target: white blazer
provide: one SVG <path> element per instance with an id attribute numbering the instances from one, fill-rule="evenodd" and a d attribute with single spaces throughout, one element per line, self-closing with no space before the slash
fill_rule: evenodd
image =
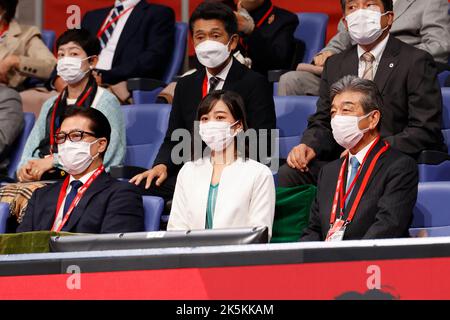
<path id="1" fill-rule="evenodd" d="M 245 161 L 241 157 L 223 169 L 218 189 L 213 221 L 213 229 L 261 226 L 269 226 L 269 237 L 271 237 L 275 206 L 275 188 L 272 174 L 268 167 L 253 160 L 249 159 Z M 213 171 L 213 165 L 208 157 L 194 162 L 188 162 L 183 166 L 178 175 L 170 216 L 168 223 L 167 230 L 192 230 L 205 229 L 206 214 L 209 190 Z"/>

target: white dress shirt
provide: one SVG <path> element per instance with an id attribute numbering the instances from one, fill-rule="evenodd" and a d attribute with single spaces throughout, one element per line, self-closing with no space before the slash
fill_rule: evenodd
<path id="1" fill-rule="evenodd" d="M 116 21 L 116 25 L 110 38 L 105 48 L 103 48 L 99 56 L 98 62 L 96 66 L 97 69 L 108 70 L 112 69 L 112 64 L 115 53 L 116 48 L 123 30 L 129 17 L 134 9 L 129 10 Z M 116 6 L 121 2 L 124 8 L 122 14 L 126 10 L 137 5 L 141 0 L 127 0 L 125 1 L 116 1 Z M 108 23 L 109 19 L 113 13 L 114 7 L 109 14 L 106 20 L 105 24 Z M 101 29 L 102 28 L 106 25 L 102 25 Z"/>
<path id="2" fill-rule="evenodd" d="M 233 59 L 230 60 L 230 61 L 222 71 L 218 74 L 215 77 L 219 79 L 220 80 L 218 84 L 215 89 L 215 90 L 219 90 L 223 89 L 223 87 L 229 72 L 233 63 Z M 206 67 L 206 71 L 208 83 L 208 87 L 207 88 L 209 93 L 210 86 L 210 82 L 209 81 L 212 76 L 213 78 L 213 75 L 209 73 L 208 69 Z"/>
<path id="3" fill-rule="evenodd" d="M 376 73 L 382 56 L 386 47 L 389 37 L 389 35 L 375 47 L 370 52 L 375 58 L 374 62 L 373 63 L 373 77 L 375 78 Z M 359 60 L 358 75 L 361 79 L 362 78 L 365 70 L 366 65 L 367 64 L 363 61 L 362 56 L 365 52 L 363 48 L 359 45 L 357 47 L 357 51 Z"/>
<path id="4" fill-rule="evenodd" d="M 71 186 L 71 182 L 75 181 L 76 179 L 71 175 L 69 179 L 69 183 L 66 190 L 66 195 L 59 209 L 58 214 L 56 218 L 56 226 L 60 226 L 58 225 L 62 222 L 64 211 L 65 203 L 67 196 L 70 192 L 72 188 Z M 77 180 L 83 183 L 83 185 L 88 181 L 97 168 L 87 173 L 79 179 Z"/>
<path id="5" fill-rule="evenodd" d="M 366 146 L 355 155 L 354 155 L 350 153 L 349 155 L 347 179 L 347 185 L 348 185 L 351 174 L 351 170 L 352 170 L 350 162 L 351 158 L 356 157 L 360 165 L 358 168 L 359 170 L 359 168 L 363 162 L 364 159 L 367 153 L 373 144 L 375 143 L 376 139 L 373 140 L 373 141 Z"/>

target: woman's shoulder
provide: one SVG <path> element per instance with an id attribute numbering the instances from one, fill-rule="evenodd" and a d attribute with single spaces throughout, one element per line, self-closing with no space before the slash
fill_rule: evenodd
<path id="1" fill-rule="evenodd" d="M 96 96 L 94 100 L 93 105 L 98 109 L 105 109 L 118 108 L 120 107 L 120 103 L 116 96 L 109 91 L 101 87 L 98 87 L 97 90 Z"/>
<path id="2" fill-rule="evenodd" d="M 263 175 L 272 176 L 272 173 L 270 169 L 265 165 L 261 163 L 251 159 L 247 159 L 245 160 L 240 160 L 240 162 L 243 167 L 249 174 L 253 174 L 259 176 L 259 175 Z"/>

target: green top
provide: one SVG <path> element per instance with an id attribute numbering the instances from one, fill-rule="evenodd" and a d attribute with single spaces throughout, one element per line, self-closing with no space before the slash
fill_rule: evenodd
<path id="1" fill-rule="evenodd" d="M 216 202 L 219 184 L 213 185 L 211 183 L 208 196 L 207 208 L 206 213 L 206 218 L 205 229 L 212 229 L 213 227 L 213 220 Z"/>

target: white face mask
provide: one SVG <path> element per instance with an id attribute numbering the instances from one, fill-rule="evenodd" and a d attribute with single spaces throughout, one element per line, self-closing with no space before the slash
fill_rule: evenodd
<path id="1" fill-rule="evenodd" d="M 90 57 L 83 59 L 75 57 L 64 57 L 59 59 L 57 65 L 57 74 L 68 84 L 74 84 L 82 80 L 86 74 L 89 72 L 92 67 L 86 71 L 82 71 L 82 61 L 89 59 Z"/>
<path id="2" fill-rule="evenodd" d="M 72 175 L 76 175 L 81 173 L 87 169 L 91 164 L 95 158 L 99 155 L 98 152 L 95 156 L 91 156 L 90 149 L 91 145 L 97 142 L 98 139 L 92 142 L 78 141 L 80 142 L 73 142 L 67 139 L 63 144 L 58 145 L 58 153 L 59 161 L 62 165 L 65 171 Z"/>
<path id="3" fill-rule="evenodd" d="M 238 121 L 232 124 L 227 122 L 217 121 L 209 121 L 205 123 L 200 123 L 199 128 L 199 133 L 202 139 L 212 151 L 221 151 L 227 148 L 232 142 L 238 131 L 232 132 L 232 128 Z"/>
<path id="4" fill-rule="evenodd" d="M 347 149 L 351 149 L 357 145 L 364 135 L 370 128 L 362 129 L 364 130 L 359 129 L 359 122 L 363 119 L 368 117 L 372 114 L 370 113 L 361 117 L 355 116 L 348 116 L 336 115 L 332 118 L 331 123 L 332 131 L 334 138 L 338 144 Z"/>
<path id="5" fill-rule="evenodd" d="M 357 44 L 362 45 L 368 45 L 376 41 L 382 34 L 387 28 L 381 29 L 381 17 L 387 13 L 382 14 L 378 11 L 367 9 L 360 9 L 350 14 L 345 18 L 347 22 L 348 26 L 349 35 Z"/>
<path id="6" fill-rule="evenodd" d="M 202 65 L 208 68 L 214 68 L 218 67 L 224 63 L 228 59 L 230 55 L 230 51 L 228 50 L 228 46 L 231 41 L 231 38 L 227 46 L 220 42 L 211 40 L 207 40 L 199 44 L 195 48 L 197 58 Z"/>

